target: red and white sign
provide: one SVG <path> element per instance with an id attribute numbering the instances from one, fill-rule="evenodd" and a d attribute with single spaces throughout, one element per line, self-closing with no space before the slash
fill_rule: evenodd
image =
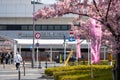
<path id="1" fill-rule="evenodd" d="M 38 39 L 41 37 L 41 34 L 38 32 L 35 33 L 35 38 Z"/>
<path id="2" fill-rule="evenodd" d="M 74 36 L 74 31 L 72 30 L 70 30 L 70 36 Z"/>

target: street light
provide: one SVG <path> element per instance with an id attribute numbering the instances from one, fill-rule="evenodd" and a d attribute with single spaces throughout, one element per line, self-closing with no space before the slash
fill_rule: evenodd
<path id="1" fill-rule="evenodd" d="M 35 53 L 35 49 L 34 51 L 35 47 L 34 45 L 35 43 L 35 36 L 34 38 L 35 30 L 35 21 L 33 17 L 33 43 L 32 47 L 33 45 L 32 52 L 32 68 L 34 68 L 35 60 L 35 54 L 34 56 Z M 33 3 L 33 15 L 35 12 L 35 4 L 43 4 L 39 2 L 41 1 L 39 0 L 32 0 L 31 3 L 32 5 Z M 34 15 L 33 16 L 34 18 Z"/>

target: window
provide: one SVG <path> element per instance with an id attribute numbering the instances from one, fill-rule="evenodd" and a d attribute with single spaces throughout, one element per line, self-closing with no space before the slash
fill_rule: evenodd
<path id="1" fill-rule="evenodd" d="M 29 26 L 21 26 L 21 30 L 27 30 L 27 27 Z"/>
<path id="2" fill-rule="evenodd" d="M 35 28 L 35 30 L 42 30 L 42 26 L 41 25 L 37 25 Z"/>
<path id="3" fill-rule="evenodd" d="M 42 30 L 48 30 L 46 25 L 42 25 Z"/>
<path id="4" fill-rule="evenodd" d="M 6 26 L 2 26 L 1 24 L 0 29 L 1 30 L 6 30 Z"/>
<path id="5" fill-rule="evenodd" d="M 48 26 L 48 30 L 54 30 L 54 26 L 50 25 Z"/>
<path id="6" fill-rule="evenodd" d="M 67 30 L 68 29 L 67 26 L 63 26 L 65 25 L 61 26 L 61 30 Z"/>
<path id="7" fill-rule="evenodd" d="M 29 25 L 28 28 L 28 30 L 33 30 L 33 26 L 31 25 Z"/>
<path id="8" fill-rule="evenodd" d="M 58 26 L 55 26 L 55 30 L 61 30 L 61 28 L 58 24 Z"/>
<path id="9" fill-rule="evenodd" d="M 70 30 L 70 25 L 57 25 L 53 24 L 55 25 L 35 25 L 35 30 L 45 30 L 50 31 L 51 30 L 60 31 L 64 30 L 62 31 Z M 0 25 L 0 30 L 28 30 L 32 31 L 33 29 L 33 25 Z"/>
<path id="10" fill-rule="evenodd" d="M 19 25 L 7 25 L 7 30 L 21 30 L 21 26 Z"/>

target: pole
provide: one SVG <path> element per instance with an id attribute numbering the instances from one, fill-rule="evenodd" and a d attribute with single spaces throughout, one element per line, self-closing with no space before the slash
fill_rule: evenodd
<path id="1" fill-rule="evenodd" d="M 21 76 L 20 67 L 19 65 L 18 72 L 18 80 L 21 80 Z"/>
<path id="2" fill-rule="evenodd" d="M 66 39 L 64 34 L 64 63 L 66 59 Z"/>
<path id="3" fill-rule="evenodd" d="M 90 58 L 91 61 L 90 62 L 91 74 L 91 78 L 94 78 L 93 72 L 92 61 L 92 54 L 90 50 L 90 54 L 91 60 Z M 90 43 L 91 45 L 91 41 L 90 39 Z"/>
<path id="4" fill-rule="evenodd" d="M 89 43 L 89 39 L 88 41 L 88 65 L 90 65 L 90 51 L 89 47 L 90 47 Z"/>
<path id="5" fill-rule="evenodd" d="M 24 75 L 25 77 L 25 71 L 26 73 L 25 68 L 25 60 L 23 60 L 23 65 Z"/>
<path id="6" fill-rule="evenodd" d="M 38 66 L 38 48 L 37 46 L 37 51 L 36 60 L 37 68 Z"/>
<path id="7" fill-rule="evenodd" d="M 35 40 L 34 36 L 35 30 L 35 22 L 33 18 L 33 43 L 32 54 L 32 68 L 34 68 L 35 59 L 35 55 L 34 55 L 35 53 L 34 48 L 35 48 L 34 43 L 35 43 L 34 39 Z M 33 5 L 33 15 L 35 13 L 35 0 L 34 0 Z M 33 16 L 33 17 L 34 17 L 35 16 Z"/>
<path id="8" fill-rule="evenodd" d="M 3 59 L 3 68 L 5 68 L 5 59 Z"/>
<path id="9" fill-rule="evenodd" d="M 106 60 L 106 47 L 104 45 L 104 60 Z"/>
<path id="10" fill-rule="evenodd" d="M 50 49 L 51 54 L 50 52 L 50 60 L 52 63 L 52 46 Z"/>

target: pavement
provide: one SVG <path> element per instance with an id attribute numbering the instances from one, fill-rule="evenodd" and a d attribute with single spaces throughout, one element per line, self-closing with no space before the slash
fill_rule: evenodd
<path id="1" fill-rule="evenodd" d="M 44 71 L 46 68 L 46 62 L 41 62 L 37 64 L 35 63 L 37 65 L 33 66 L 36 68 L 31 68 L 31 63 L 29 62 L 25 62 L 25 66 L 24 68 L 22 64 L 21 63 L 20 70 L 16 70 L 15 64 L 4 64 L 6 65 L 0 64 L 0 80 L 55 80 L 53 78 L 49 78 L 44 76 L 45 74 L 44 75 Z M 61 64 L 53 62 L 47 62 L 47 68 L 50 67 L 61 66 L 64 64 Z"/>

